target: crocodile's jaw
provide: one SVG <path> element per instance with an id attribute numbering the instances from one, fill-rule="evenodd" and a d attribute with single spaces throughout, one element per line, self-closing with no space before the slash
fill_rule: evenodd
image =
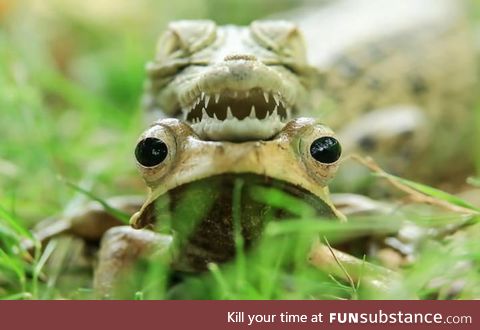
<path id="1" fill-rule="evenodd" d="M 266 91 L 257 87 L 246 91 L 223 90 L 212 95 L 202 92 L 190 109 L 184 111 L 186 120 L 197 134 L 204 139 L 209 140 L 243 141 L 269 139 L 281 130 L 290 118 L 291 106 L 279 91 Z"/>
<path id="2" fill-rule="evenodd" d="M 253 59 L 248 60 L 236 59 L 221 62 L 207 69 L 196 68 L 199 72 L 197 78 L 183 84 L 183 88 L 178 86 L 179 93 L 178 98 L 183 114 L 183 119 L 190 124 L 197 135 L 206 140 L 238 141 L 265 140 L 270 138 L 280 131 L 289 120 L 294 106 L 297 102 L 299 92 L 302 88 L 297 78 L 284 68 L 280 67 L 271 67 Z"/>

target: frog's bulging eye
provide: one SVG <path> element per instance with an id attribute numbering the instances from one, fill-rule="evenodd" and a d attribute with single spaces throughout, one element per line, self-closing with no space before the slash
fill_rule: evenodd
<path id="1" fill-rule="evenodd" d="M 327 136 L 316 139 L 311 145 L 310 148 L 310 153 L 314 159 L 321 163 L 330 164 L 334 163 L 340 158 L 341 154 L 341 146 L 338 140 L 332 137 Z"/>
<path id="2" fill-rule="evenodd" d="M 138 162 L 143 166 L 148 167 L 152 167 L 158 165 L 163 162 L 166 158 L 168 154 L 168 148 L 166 144 L 161 140 L 157 138 L 150 137 L 142 140 L 137 144 L 135 151 L 135 155 Z"/>

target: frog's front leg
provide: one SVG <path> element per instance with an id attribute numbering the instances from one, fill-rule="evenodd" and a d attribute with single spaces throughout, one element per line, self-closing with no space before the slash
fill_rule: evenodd
<path id="1" fill-rule="evenodd" d="M 33 231 L 37 240 L 43 245 L 49 240 L 54 237 L 65 234 L 69 234 L 92 242 L 99 241 L 107 230 L 113 227 L 122 225 L 122 221 L 110 213 L 99 203 L 99 202 L 93 201 L 66 211 L 61 215 L 57 217 L 51 217 L 40 222 Z M 130 216 L 142 206 L 144 197 L 140 196 L 118 196 L 107 199 L 106 203 L 111 207 Z M 31 250 L 35 244 L 30 241 L 26 241 L 22 244 L 27 250 Z"/>
<path id="2" fill-rule="evenodd" d="M 120 226 L 109 229 L 103 236 L 98 257 L 98 264 L 95 271 L 94 278 L 94 290 L 97 296 L 101 298 L 109 298 L 113 292 L 118 282 L 122 279 L 122 275 L 133 266 L 137 260 L 152 253 L 163 253 L 169 247 L 172 240 L 172 236 L 159 234 L 147 229 L 134 229 L 128 226 Z"/>

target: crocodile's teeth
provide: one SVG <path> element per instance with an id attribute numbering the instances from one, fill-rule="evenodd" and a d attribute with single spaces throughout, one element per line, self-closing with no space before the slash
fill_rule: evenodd
<path id="1" fill-rule="evenodd" d="M 279 105 L 280 100 L 280 96 L 278 95 L 273 95 L 273 97 L 277 106 Z"/>
<path id="2" fill-rule="evenodd" d="M 255 107 L 256 106 L 252 105 L 250 113 L 248 117 L 253 119 L 256 118 L 256 114 Z"/>
<path id="3" fill-rule="evenodd" d="M 278 107 L 276 106 L 270 116 L 270 117 L 274 117 L 274 118 L 278 117 Z"/>
<path id="4" fill-rule="evenodd" d="M 269 95 L 271 95 L 267 92 L 264 92 L 263 95 L 266 103 L 269 103 Z"/>
<path id="5" fill-rule="evenodd" d="M 292 111 L 290 107 L 286 109 L 286 114 L 287 118 L 291 118 L 291 113 Z"/>
<path id="6" fill-rule="evenodd" d="M 259 88 L 254 88 L 250 90 L 237 90 L 225 89 L 216 91 L 206 90 L 195 90 L 195 95 L 189 94 L 185 98 L 184 108 L 185 120 L 193 125 L 194 129 L 202 138 L 221 139 L 236 141 L 249 140 L 255 138 L 269 138 L 283 127 L 292 110 L 290 102 L 284 97 L 282 92 L 273 90 L 263 90 Z M 263 95 L 264 102 L 261 101 Z"/>
<path id="7" fill-rule="evenodd" d="M 234 117 L 231 109 L 229 105 L 227 108 L 227 114 L 226 119 L 233 119 Z"/>
<path id="8" fill-rule="evenodd" d="M 273 109 L 273 113 L 277 113 L 278 115 L 278 106 L 275 106 L 274 111 Z"/>

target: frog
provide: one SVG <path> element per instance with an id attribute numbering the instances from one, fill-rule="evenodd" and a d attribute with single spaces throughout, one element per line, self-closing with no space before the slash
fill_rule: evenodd
<path id="1" fill-rule="evenodd" d="M 139 137 L 134 151 L 137 166 L 148 189 L 147 197 L 125 196 L 111 198 L 104 204 L 94 202 L 47 225 L 36 233 L 37 239 L 43 242 L 63 234 L 74 235 L 90 242 L 100 241 L 92 287 L 96 298 L 107 299 L 116 298 L 116 289 L 122 285 L 122 280 L 139 260 L 152 255 L 167 255 L 170 271 L 179 274 L 200 275 L 210 270 L 212 264 L 227 265 L 236 258 L 236 230 L 241 233 L 246 253 L 254 250 L 261 239 L 271 215 L 277 221 L 296 219 L 294 215 L 259 198 L 268 188 L 294 198 L 296 203 L 314 211 L 308 215 L 320 220 L 344 222 L 358 215 L 377 214 L 392 216 L 398 206 L 389 203 L 374 201 L 365 196 L 350 194 L 330 194 L 329 186 L 343 160 L 341 144 L 331 129 L 312 118 L 299 118 L 289 122 L 272 140 L 240 142 L 206 141 L 200 138 L 188 124 L 177 119 L 162 119 L 157 121 Z M 412 258 L 412 239 L 403 236 L 404 243 L 395 238 L 404 226 L 400 224 L 386 231 L 384 227 L 379 231 L 380 235 L 372 240 L 376 231 L 362 231 L 350 237 L 346 246 L 331 246 L 312 233 L 311 251 L 305 257 L 305 262 L 345 282 L 362 281 L 362 285 L 379 292 L 388 292 L 395 288 L 394 281 L 400 281 L 399 267 Z M 356 238 L 369 240 L 363 257 L 350 254 L 347 246 Z M 130 214 L 130 225 L 126 226 L 111 212 L 111 208 Z M 171 233 L 156 232 L 165 222 L 169 222 Z M 374 264 L 363 259 L 367 256 L 380 259 L 380 264 Z M 235 193 L 241 187 L 239 203 L 235 206 Z M 409 222 L 410 229 L 420 230 Z M 239 218 L 234 215 L 240 209 Z"/>
<path id="2" fill-rule="evenodd" d="M 274 210 L 264 201 L 255 198 L 264 189 L 274 189 L 304 202 L 315 210 L 315 215 L 322 218 L 344 221 L 345 217 L 333 204 L 330 198 L 328 184 L 335 175 L 341 161 L 341 145 L 332 130 L 311 118 L 301 117 L 288 122 L 282 130 L 271 139 L 264 141 L 229 142 L 202 140 L 189 124 L 177 119 L 160 119 L 150 126 L 140 137 L 135 148 L 136 164 L 148 189 L 147 197 L 141 205 L 138 198 L 115 198 L 110 205 L 131 214 L 130 226 L 123 225 L 97 203 L 36 232 L 38 239 L 44 241 L 63 233 L 69 233 L 90 240 L 101 240 L 93 283 L 94 291 L 101 297 L 109 297 L 120 275 L 142 256 L 159 251 L 171 254 L 170 266 L 173 270 L 188 273 L 204 273 L 211 263 L 222 264 L 227 263 L 235 257 L 234 222 L 233 215 L 235 207 L 232 200 L 237 182 L 242 182 L 239 224 L 247 251 L 261 238 L 265 223 L 266 214 L 274 213 L 276 219 L 293 218 L 288 211 Z M 166 222 L 167 214 L 174 214 L 170 220 L 174 236 L 156 232 L 157 225 Z"/>

